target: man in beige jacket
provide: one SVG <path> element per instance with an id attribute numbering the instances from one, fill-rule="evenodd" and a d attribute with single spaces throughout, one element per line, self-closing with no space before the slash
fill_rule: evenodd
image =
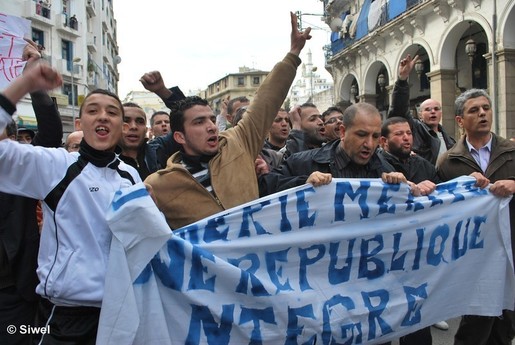
<path id="1" fill-rule="evenodd" d="M 219 133 L 216 124 L 216 116 L 206 101 L 198 97 L 189 97 L 177 103 L 175 108 L 171 110 L 171 117 L 173 137 L 181 146 L 181 150 L 168 159 L 167 167 L 149 176 L 145 181 L 153 187 L 158 206 L 165 215 L 168 223 L 172 229 L 177 229 L 211 215 L 258 198 L 258 189 L 254 163 L 263 146 L 264 141 L 274 119 L 284 100 L 295 77 L 297 69 L 301 62 L 299 55 L 307 40 L 311 38 L 309 28 L 302 32 L 297 29 L 297 16 L 291 12 L 291 45 L 289 53 L 273 69 L 259 88 L 246 113 L 236 127 Z"/>

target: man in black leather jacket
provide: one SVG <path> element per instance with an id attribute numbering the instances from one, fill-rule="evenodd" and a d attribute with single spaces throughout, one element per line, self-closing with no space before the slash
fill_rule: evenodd
<path id="1" fill-rule="evenodd" d="M 341 140 L 336 140 L 320 148 L 298 152 L 286 159 L 280 167 L 267 174 L 261 175 L 259 179 L 260 197 L 307 183 L 311 183 L 315 186 L 329 183 L 332 177 L 339 178 L 382 178 L 386 182 L 393 183 L 408 182 L 403 174 L 398 172 L 381 156 L 376 153 L 381 131 L 381 116 L 375 107 L 366 103 L 359 103 L 353 105 L 345 110 L 343 118 L 343 123 L 340 128 Z"/>

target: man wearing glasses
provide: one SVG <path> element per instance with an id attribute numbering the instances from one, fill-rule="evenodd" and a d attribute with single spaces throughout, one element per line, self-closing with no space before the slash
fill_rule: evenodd
<path id="1" fill-rule="evenodd" d="M 413 118 L 409 110 L 409 85 L 407 81 L 409 75 L 415 64 L 418 60 L 418 55 L 413 58 L 409 55 L 401 61 L 399 67 L 399 77 L 395 84 L 392 97 L 392 105 L 388 117 L 400 116 L 406 118 L 410 124 L 413 134 L 413 152 L 435 165 L 439 155 L 445 152 L 455 144 L 455 140 L 445 132 L 440 123 L 442 116 L 442 108 L 439 101 L 432 99 L 428 99 L 421 103 L 419 111 L 419 115 L 420 119 Z"/>
<path id="2" fill-rule="evenodd" d="M 324 127 L 325 129 L 323 134 L 326 139 L 326 143 L 340 138 L 340 126 L 343 120 L 343 111 L 338 107 L 332 106 L 322 113 L 322 119 L 324 123 Z"/>

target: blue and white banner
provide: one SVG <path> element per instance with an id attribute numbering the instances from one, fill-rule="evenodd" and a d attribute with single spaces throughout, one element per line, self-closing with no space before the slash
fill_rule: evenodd
<path id="1" fill-rule="evenodd" d="M 443 320 L 465 314 L 494 316 L 514 307 L 515 279 L 511 252 L 508 210 L 509 199 L 498 198 L 475 187 L 473 178 L 462 177 L 439 185 L 434 193 L 426 197 L 411 197 L 407 185 L 390 185 L 374 179 L 334 179 L 330 185 L 317 188 L 307 185 L 269 196 L 213 216 L 174 232 L 172 238 L 152 217 L 162 219 L 162 215 L 138 212 L 136 207 L 120 207 L 120 202 L 139 203 L 140 199 L 118 197 L 118 208 L 110 211 L 109 220 L 114 237 L 97 342 L 103 344 L 313 344 L 374 344 L 388 341 Z M 157 242 L 138 246 L 133 235 L 124 240 L 128 228 L 139 231 L 142 242 L 148 234 L 152 239 L 160 238 L 162 245 L 156 255 Z M 146 215 L 154 224 L 135 229 L 133 219 L 144 225 Z"/>

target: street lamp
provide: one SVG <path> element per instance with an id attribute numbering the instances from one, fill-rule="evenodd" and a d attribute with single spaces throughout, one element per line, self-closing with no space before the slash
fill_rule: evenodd
<path id="1" fill-rule="evenodd" d="M 356 97 L 358 93 L 358 88 L 356 84 L 354 83 L 353 83 L 350 88 L 351 103 L 356 103 Z"/>
<path id="2" fill-rule="evenodd" d="M 470 63 L 472 64 L 474 59 L 474 56 L 476 52 L 477 48 L 476 42 L 470 37 L 467 41 L 465 45 L 465 51 L 469 58 Z"/>
<path id="3" fill-rule="evenodd" d="M 381 72 L 378 76 L 377 80 L 378 84 L 380 87 L 381 92 L 385 92 L 384 91 L 386 84 L 386 78 L 384 74 L 382 73 Z"/>
<path id="4" fill-rule="evenodd" d="M 419 79 L 421 78 L 422 74 L 424 71 L 424 63 L 419 59 L 415 64 L 415 70 L 417 74 Z"/>
<path id="5" fill-rule="evenodd" d="M 472 64 L 474 59 L 475 54 L 477 49 L 477 45 L 475 41 L 473 40 L 472 35 L 473 34 L 470 34 L 469 39 L 466 41 L 465 46 L 465 51 L 469 58 L 470 63 Z M 469 31 L 471 30 L 472 26 L 472 22 L 469 21 Z"/>
<path id="6" fill-rule="evenodd" d="M 75 92 L 74 88 L 75 84 L 74 81 L 75 67 L 75 63 L 77 63 L 81 61 L 81 60 L 82 59 L 79 57 L 72 59 L 71 68 L 71 84 L 72 106 L 72 115 L 73 123 L 72 121 L 73 130 L 75 130 L 75 122 L 76 118 L 75 111 Z"/>

